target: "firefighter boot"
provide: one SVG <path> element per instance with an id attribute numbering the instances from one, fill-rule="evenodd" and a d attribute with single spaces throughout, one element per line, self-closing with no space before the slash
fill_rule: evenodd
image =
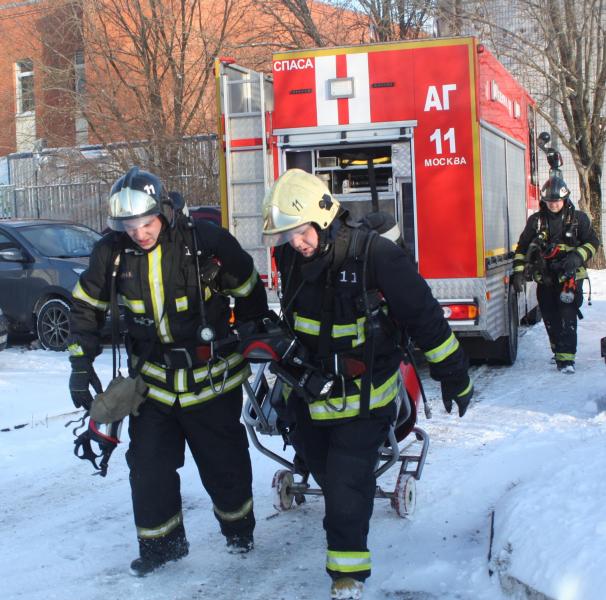
<path id="1" fill-rule="evenodd" d="M 140 557 L 131 562 L 130 569 L 130 574 L 137 577 L 144 577 L 166 563 L 172 561 L 176 561 L 188 555 L 189 545 L 186 539 L 183 525 L 181 525 L 165 536 L 158 538 L 153 538 L 147 539 L 139 538 Z"/>
<path id="2" fill-rule="evenodd" d="M 235 534 L 226 536 L 226 541 L 227 549 L 230 554 L 246 554 L 254 548 L 254 541 L 252 533 L 249 534 Z"/>
<path id="3" fill-rule="evenodd" d="M 215 507 L 215 514 L 220 523 L 221 531 L 226 539 L 227 550 L 231 554 L 246 554 L 254 548 L 254 544 L 253 533 L 255 525 L 255 520 L 251 499 L 249 511 L 244 517 L 231 521 L 225 519 L 225 513 L 220 517 Z"/>
<path id="4" fill-rule="evenodd" d="M 342 577 L 333 580 L 331 587 L 330 598 L 332 600 L 361 600 L 362 596 L 363 586 L 364 586 L 363 582 L 357 580 L 349 577 Z"/>
<path id="5" fill-rule="evenodd" d="M 568 374 L 574 374 L 575 372 L 575 365 L 574 361 L 556 361 L 557 367 L 557 368 L 561 373 Z"/>

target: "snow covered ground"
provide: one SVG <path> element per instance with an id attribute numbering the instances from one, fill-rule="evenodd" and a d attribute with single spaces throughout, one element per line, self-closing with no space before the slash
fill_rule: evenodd
<path id="1" fill-rule="evenodd" d="M 592 272 L 593 306 L 582 308 L 586 318 L 579 323 L 579 349 L 576 375 L 561 375 L 551 363 L 543 323 L 523 331 L 517 364 L 511 368 L 487 366 L 476 367 L 476 401 L 463 419 L 444 413 L 437 385 L 425 377 L 427 394 L 433 403 L 433 419 L 419 418 L 419 425 L 430 434 L 431 444 L 422 479 L 417 484 L 417 510 L 412 519 L 399 519 L 386 500 L 376 500 L 369 541 L 374 571 L 366 586 L 366 600 L 502 600 L 504 584 L 519 598 L 528 585 L 541 594 L 532 597 L 559 600 L 601 600 L 606 597 L 606 476 L 606 366 L 600 356 L 599 339 L 606 334 L 606 272 Z M 112 457 L 107 478 L 92 477 L 90 465 L 73 457 L 71 429 L 64 426 L 74 415 L 67 388 L 69 365 L 66 355 L 14 346 L 0 353 L 0 591 L 4 600 L 128 599 L 133 600 L 281 600 L 320 600 L 328 597 L 329 580 L 324 571 L 325 553 L 322 498 L 313 498 L 291 511 L 278 514 L 272 506 L 271 477 L 278 466 L 252 449 L 257 526 L 255 551 L 244 557 L 228 555 L 190 456 L 181 472 L 185 522 L 191 547 L 189 556 L 141 580 L 128 575 L 128 565 L 137 552 L 123 442 Z M 111 353 L 106 351 L 95 365 L 105 383 L 111 375 Z M 393 468 L 380 480 L 384 488 L 393 485 L 397 469 Z M 262 441 L 279 452 L 279 440 L 264 437 Z M 494 537 L 491 548 L 491 517 L 494 513 Z"/>

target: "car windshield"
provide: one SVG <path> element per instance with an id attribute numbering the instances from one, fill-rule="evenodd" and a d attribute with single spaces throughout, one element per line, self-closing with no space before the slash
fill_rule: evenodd
<path id="1" fill-rule="evenodd" d="M 63 258 L 86 257 L 90 256 L 93 246 L 101 237 L 97 232 L 83 226 L 64 224 L 45 224 L 21 228 L 20 232 L 35 249 L 43 255 L 52 258 Z"/>

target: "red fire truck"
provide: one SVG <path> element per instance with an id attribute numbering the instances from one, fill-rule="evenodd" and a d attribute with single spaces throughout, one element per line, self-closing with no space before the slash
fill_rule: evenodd
<path id="1" fill-rule="evenodd" d="M 294 166 L 318 175 L 355 218 L 372 211 L 372 195 L 380 209 L 395 215 L 405 242 L 459 338 L 464 340 L 469 353 L 513 364 L 517 353 L 518 327 L 521 318 L 536 319 L 536 301 L 534 293 L 516 295 L 509 283 L 513 250 L 528 216 L 538 205 L 534 102 L 526 91 L 475 37 L 403 41 L 394 43 L 286 52 L 274 55 L 272 76 L 254 72 L 225 59 L 217 61 L 218 107 L 220 116 L 221 190 L 224 223 L 252 255 L 270 290 L 274 286 L 270 252 L 261 245 L 261 204 L 266 190 L 277 175 Z"/>

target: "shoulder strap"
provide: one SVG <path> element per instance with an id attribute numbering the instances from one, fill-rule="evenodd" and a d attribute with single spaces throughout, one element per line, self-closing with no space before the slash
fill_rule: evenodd
<path id="1" fill-rule="evenodd" d="M 322 299 L 320 330 L 318 344 L 318 358 L 327 358 L 329 354 L 330 343 L 334 318 L 334 282 L 335 276 L 339 271 L 344 262 L 349 255 L 349 249 L 352 237 L 350 228 L 343 223 L 337 231 L 334 242 L 333 259 L 331 265 L 327 270 L 324 291 Z M 354 234 L 359 230 L 355 229 Z"/>
<path id="2" fill-rule="evenodd" d="M 368 259 L 371 253 L 371 249 L 378 234 L 374 231 L 369 231 L 366 238 L 364 246 L 362 277 L 364 306 L 366 319 L 365 324 L 365 340 L 363 356 L 363 361 L 366 367 L 362 376 L 360 394 L 360 418 L 368 418 L 370 410 L 370 400 L 374 358 L 375 348 L 375 324 L 369 303 L 367 291 Z"/>
<path id="3" fill-rule="evenodd" d="M 108 281 L 110 293 L 111 328 L 112 350 L 113 378 L 117 377 L 120 366 L 120 315 L 117 297 L 117 277 L 124 247 L 123 244 L 123 239 L 119 234 L 115 234 L 113 242 L 108 271 Z"/>

